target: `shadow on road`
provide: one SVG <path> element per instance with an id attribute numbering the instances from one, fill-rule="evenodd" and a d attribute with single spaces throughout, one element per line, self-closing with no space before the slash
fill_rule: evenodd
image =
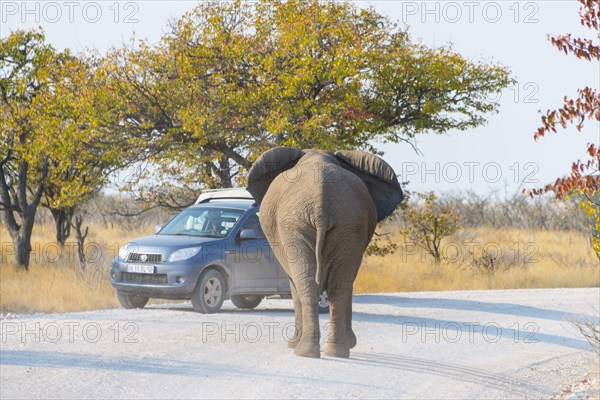
<path id="1" fill-rule="evenodd" d="M 508 315 L 537 318 L 560 321 L 567 321 L 575 319 L 595 318 L 593 316 L 582 314 L 571 313 L 543 308 L 510 303 L 506 303 L 484 302 L 472 300 L 440 298 L 411 298 L 389 295 L 359 295 L 353 297 L 353 303 L 358 304 L 378 304 L 394 306 L 405 308 L 424 308 L 454 310 L 484 312 Z"/>
<path id="2" fill-rule="evenodd" d="M 412 335 L 427 332 L 429 338 L 437 331 L 447 335 L 448 330 L 457 333 L 453 338 L 461 338 L 462 334 L 492 339 L 487 339 L 491 344 L 501 339 L 524 343 L 533 344 L 541 342 L 580 350 L 593 351 L 586 340 L 539 332 L 537 325 L 529 325 L 530 329 L 516 329 L 504 327 L 491 321 L 479 322 L 473 321 L 469 322 L 417 317 L 413 316 L 404 316 L 381 314 L 373 314 L 362 312 L 353 312 L 353 322 L 363 322 L 400 325 L 399 335 L 405 335 L 405 340 Z"/>
<path id="3" fill-rule="evenodd" d="M 24 350 L 1 350 L 0 365 L 45 368 L 63 368 L 73 370 L 78 369 L 149 375 L 162 375 L 201 378 L 222 377 L 243 379 L 252 378 L 257 382 L 261 380 L 268 381 L 277 380 L 290 383 L 311 385 L 315 383 L 314 378 L 300 370 L 296 375 L 293 370 L 279 371 L 275 374 L 272 370 L 261 368 L 256 365 L 248 366 L 222 362 L 223 358 L 212 363 L 204 359 L 196 362 L 159 358 L 120 356 L 104 356 L 97 354 L 86 354 L 67 352 L 37 351 Z M 381 385 L 362 382 L 349 376 L 347 380 L 328 377 L 327 384 L 334 386 L 342 385 L 373 390 L 385 388 L 385 381 Z M 320 361 L 336 362 L 336 359 L 324 359 Z"/>

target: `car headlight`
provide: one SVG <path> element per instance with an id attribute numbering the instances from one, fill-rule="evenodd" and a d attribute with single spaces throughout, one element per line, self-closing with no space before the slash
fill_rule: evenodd
<path id="1" fill-rule="evenodd" d="M 130 242 L 121 247 L 118 254 L 121 259 L 123 260 L 127 260 L 129 256 L 130 253 L 134 251 L 135 247 L 135 244 Z"/>
<path id="2" fill-rule="evenodd" d="M 190 258 L 198 254 L 201 249 L 201 245 L 197 247 L 193 247 L 180 249 L 175 251 L 171 253 L 168 259 L 169 262 L 185 260 Z"/>

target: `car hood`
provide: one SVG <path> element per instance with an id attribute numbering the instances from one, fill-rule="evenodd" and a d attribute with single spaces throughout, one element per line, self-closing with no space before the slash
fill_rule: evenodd
<path id="1" fill-rule="evenodd" d="M 223 240 L 225 238 L 212 238 L 191 236 L 161 235 L 153 235 L 135 239 L 127 243 L 131 252 L 137 253 L 162 254 L 164 260 L 174 251 L 183 248 L 192 247 Z"/>
<path id="2" fill-rule="evenodd" d="M 215 238 L 181 235 L 153 235 L 135 239 L 128 243 L 133 243 L 141 247 L 158 247 L 181 248 L 204 244 L 218 240 L 222 240 L 224 238 Z"/>

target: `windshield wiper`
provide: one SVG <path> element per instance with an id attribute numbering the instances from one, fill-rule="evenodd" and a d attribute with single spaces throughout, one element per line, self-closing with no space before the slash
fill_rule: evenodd
<path id="1" fill-rule="evenodd" d="M 225 237 L 220 235 L 201 234 L 181 233 L 159 233 L 159 235 L 181 236 L 185 236 L 202 237 L 214 238 L 218 238 Z"/>

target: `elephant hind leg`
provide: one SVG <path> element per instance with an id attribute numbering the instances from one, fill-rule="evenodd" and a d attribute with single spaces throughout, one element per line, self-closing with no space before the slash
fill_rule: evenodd
<path id="1" fill-rule="evenodd" d="M 294 346 L 294 354 L 298 356 L 316 358 L 320 358 L 320 347 L 319 343 L 320 339 L 318 305 L 317 286 L 315 281 L 316 265 L 316 261 L 314 253 L 308 243 L 303 242 L 304 245 L 295 242 L 296 251 L 295 258 L 288 260 L 287 266 L 291 279 L 292 291 L 295 313 L 295 318 L 297 326 L 297 333 L 301 336 L 288 345 L 291 347 Z"/>
<path id="2" fill-rule="evenodd" d="M 302 307 L 300 299 L 298 296 L 293 280 L 289 279 L 292 298 L 293 302 L 295 318 L 294 335 L 287 340 L 288 347 L 294 349 L 297 345 L 301 338 L 302 334 Z"/>
<path id="3" fill-rule="evenodd" d="M 318 313 L 316 304 L 307 304 L 302 301 L 302 327 L 300 340 L 295 343 L 294 354 L 301 357 L 320 358 L 320 335 L 318 323 Z"/>
<path id="4" fill-rule="evenodd" d="M 328 356 L 344 358 L 348 358 L 350 354 L 350 348 L 354 347 L 356 343 L 356 339 L 350 327 L 351 309 L 348 312 L 348 307 L 351 302 L 351 288 L 338 288 L 334 289 L 330 295 L 328 290 L 328 292 L 331 305 L 330 328 L 325 354 Z"/>
<path id="5" fill-rule="evenodd" d="M 347 300 L 346 315 L 346 342 L 350 350 L 356 346 L 357 342 L 356 336 L 352 329 L 352 292 Z"/>

